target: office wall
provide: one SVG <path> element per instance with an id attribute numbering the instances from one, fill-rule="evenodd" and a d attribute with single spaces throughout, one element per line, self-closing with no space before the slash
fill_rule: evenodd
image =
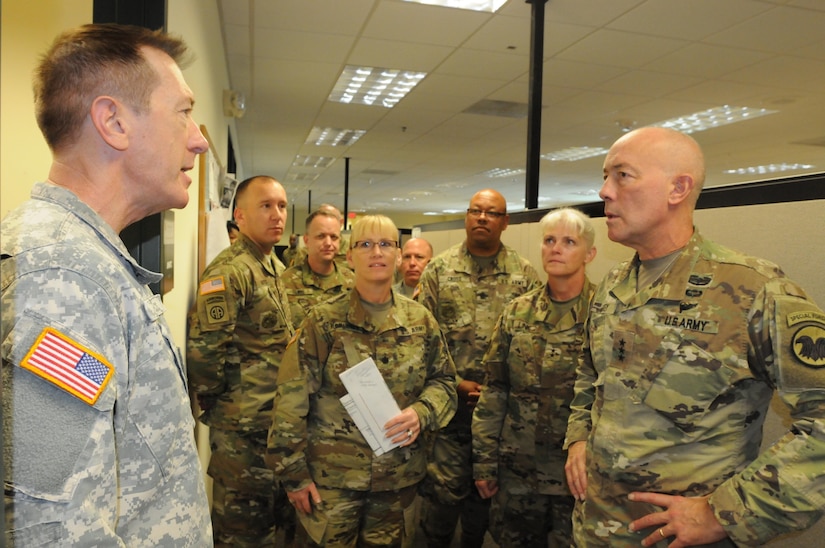
<path id="1" fill-rule="evenodd" d="M 697 210 L 695 214 L 695 225 L 704 236 L 735 249 L 771 260 L 782 266 L 787 275 L 802 285 L 820 307 L 825 307 L 825 278 L 822 274 L 822 268 L 825 263 L 825 200 L 805 201 Z M 588 276 L 597 282 L 618 262 L 631 259 L 633 251 L 608 239 L 603 218 L 595 218 L 597 256 L 588 267 Z M 540 250 L 541 234 L 537 223 L 523 223 L 509 226 L 502 234 L 502 241 L 520 252 L 542 273 Z M 465 239 L 464 229 L 432 230 L 425 225 L 419 225 L 420 235 L 432 244 L 436 254 Z"/>
<path id="2" fill-rule="evenodd" d="M 28 198 L 31 187 L 35 181 L 43 180 L 47 177 L 51 159 L 49 150 L 36 124 L 33 104 L 32 71 L 40 54 L 47 48 L 60 30 L 88 22 L 92 20 L 92 0 L 43 0 L 36 2 L 25 0 L 6 0 L 0 3 L 2 28 L 0 32 L 0 129 L 0 210 L 0 217 L 5 217 L 8 212 Z"/>

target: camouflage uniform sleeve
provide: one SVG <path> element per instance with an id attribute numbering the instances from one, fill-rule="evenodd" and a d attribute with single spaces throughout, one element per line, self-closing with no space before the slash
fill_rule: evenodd
<path id="1" fill-rule="evenodd" d="M 530 287 L 524 291 L 525 294 L 536 289 L 544 286 L 545 282 L 541 278 L 539 274 L 533 266 L 528 262 L 526 262 L 524 273 L 530 281 Z"/>
<path id="2" fill-rule="evenodd" d="M 419 280 L 417 301 L 426 307 L 434 317 L 436 321 L 440 323 L 438 308 L 438 276 L 436 270 L 438 267 L 431 262 L 425 269 Z"/>
<path id="3" fill-rule="evenodd" d="M 591 418 L 591 410 L 595 397 L 595 384 L 597 376 L 592 360 L 590 348 L 589 318 L 583 331 L 583 341 L 581 350 L 578 357 L 578 365 L 576 369 L 576 379 L 574 385 L 574 395 L 570 405 L 571 410 L 563 449 L 567 450 L 574 442 L 587 440 L 592 427 Z"/>
<path id="4" fill-rule="evenodd" d="M 775 386 L 782 401 L 790 407 L 793 424 L 787 433 L 739 474 L 722 484 L 710 497 L 709 502 L 716 516 L 732 540 L 739 545 L 760 545 L 778 535 L 807 528 L 820 519 L 825 511 L 825 474 L 821 465 L 825 460 L 825 314 L 807 297 L 802 289 L 786 279 L 781 278 L 767 282 L 749 315 L 749 328 L 752 344 L 751 366 L 758 372 L 764 371 Z"/>
<path id="5" fill-rule="evenodd" d="M 313 481 L 308 466 L 306 453 L 308 438 L 308 419 L 311 394 L 318 391 L 320 380 L 320 362 L 317 351 L 318 334 L 313 315 L 309 315 L 288 344 L 280 366 L 277 392 L 272 413 L 272 423 L 269 429 L 265 459 L 268 466 L 290 491 L 304 488 Z"/>
<path id="6" fill-rule="evenodd" d="M 232 341 L 239 310 L 243 302 L 243 286 L 241 278 L 234 270 L 225 265 L 206 271 L 201 279 L 194 308 L 190 313 L 189 330 L 187 340 L 187 365 L 190 384 L 194 392 L 200 395 L 219 395 L 226 390 L 226 382 L 224 372 L 226 362 L 232 358 Z"/>
<path id="7" fill-rule="evenodd" d="M 424 387 L 417 401 L 411 405 L 418 415 L 422 430 L 431 431 L 436 431 L 449 423 L 455 413 L 457 406 L 457 396 L 455 380 L 455 366 L 447 348 L 446 340 L 436 322 L 431 318 L 430 352 L 428 356 L 427 371 L 427 379 Z"/>
<path id="8" fill-rule="evenodd" d="M 485 385 L 474 411 L 472 420 L 473 476 L 475 480 L 495 480 L 498 476 L 498 453 L 500 436 L 506 413 L 510 384 L 508 366 L 508 357 L 511 338 L 506 326 L 506 319 L 510 307 L 506 307 L 492 334 L 489 347 L 483 359 L 486 372 Z"/>

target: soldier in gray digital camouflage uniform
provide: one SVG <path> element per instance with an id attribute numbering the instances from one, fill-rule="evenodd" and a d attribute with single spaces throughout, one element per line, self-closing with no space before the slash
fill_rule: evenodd
<path id="1" fill-rule="evenodd" d="M 355 273 L 355 288 L 314 307 L 287 348 L 281 368 L 278 391 L 269 435 L 267 461 L 282 481 L 305 529 L 305 546 L 412 546 L 415 530 L 415 497 L 417 486 L 426 473 L 426 450 L 420 439 L 421 432 L 434 432 L 449 422 L 456 409 L 455 370 L 437 322 L 423 306 L 391 290 L 396 261 L 398 230 L 389 218 L 379 215 L 366 215 L 356 222 L 347 256 Z M 339 374 L 367 358 L 372 358 L 402 412 L 385 423 L 383 432 L 375 433 L 401 444 L 378 456 L 339 399 L 347 393 Z"/>
<path id="2" fill-rule="evenodd" d="M 463 546 L 481 546 L 487 529 L 489 501 L 480 497 L 473 481 L 472 467 L 471 419 L 474 406 L 478 399 L 484 377 L 481 360 L 488 346 L 495 325 L 505 304 L 517 297 L 542 285 L 535 269 L 514 250 L 501 243 L 501 234 L 509 223 L 504 196 L 494 190 L 488 189 L 477 192 L 472 198 L 465 219 L 466 240 L 433 258 L 420 278 L 421 291 L 418 300 L 432 312 L 444 332 L 457 372 L 458 409 L 453 420 L 429 441 L 432 446 L 428 467 L 428 476 L 422 486 L 422 527 L 430 547 L 447 547 L 451 543 L 460 517 Z"/>
<path id="3" fill-rule="evenodd" d="M 550 533 L 553 546 L 566 547 L 571 546 L 573 498 L 567 488 L 564 471 L 566 452 L 562 450 L 587 311 L 595 286 L 586 278 L 585 267 L 595 256 L 595 231 L 588 217 L 575 209 L 563 208 L 548 213 L 540 220 L 542 265 L 547 275 L 547 284 L 512 301 L 505 307 L 492 336 L 490 346 L 484 358 L 487 376 L 472 419 L 474 474 L 477 488 L 484 499 L 492 497 L 490 533 L 500 546 L 510 548 L 547 546 Z"/>
<path id="4" fill-rule="evenodd" d="M 289 302 L 293 325 L 297 328 L 314 305 L 352 288 L 354 276 L 350 268 L 340 268 L 335 261 L 341 242 L 341 221 L 333 214 L 326 210 L 319 209 L 309 215 L 306 219 L 304 241 L 307 253 L 303 263 L 290 267 L 284 272 L 282 279 Z"/>
<path id="5" fill-rule="evenodd" d="M 604 161 L 604 184 L 599 194 L 604 200 L 609 238 L 637 250 L 635 258 L 614 268 L 596 290 L 591 308 L 566 441 L 569 451 L 566 469 L 571 492 L 579 499 L 574 516 L 575 543 L 579 546 L 710 546 L 761 545 L 776 536 L 806 528 L 822 517 L 825 501 L 825 357 L 815 346 L 825 339 L 825 314 L 773 263 L 739 253 L 704 239 L 693 226 L 693 211 L 704 181 L 705 169 L 701 148 L 691 137 L 669 129 L 650 127 L 629 132 L 614 143 Z M 764 420 L 774 391 L 791 410 L 793 427 L 767 451 L 759 455 Z"/>
<path id="6" fill-rule="evenodd" d="M 161 280 L 161 275 L 142 268 L 131 256 L 118 235 L 128 225 L 169 208 L 182 208 L 188 203 L 189 171 L 209 145 L 191 116 L 194 99 L 178 65 L 187 47 L 177 38 L 142 28 L 111 25 L 88 25 L 62 33 L 39 63 L 34 79 L 37 121 L 54 157 L 47 182 L 35 184 L 30 200 L 11 212 L 0 226 L 3 402 L 6 546 L 159 546 L 200 548 L 213 545 L 208 503 L 194 438 L 194 429 L 183 362 L 164 317 L 164 306 L 147 284 Z"/>
<path id="7" fill-rule="evenodd" d="M 216 256 L 202 274 L 195 306 L 191 314 L 187 353 L 190 381 L 203 411 L 200 420 L 209 426 L 212 454 L 207 472 L 213 479 L 213 519 L 216 546 L 257 547 L 274 544 L 276 527 L 283 528 L 289 542 L 294 531 L 294 515 L 264 461 L 267 434 L 278 378 L 278 370 L 285 347 L 293 332 L 285 292 L 279 277 L 272 248 L 280 240 L 287 217 L 287 196 L 281 184 L 271 177 L 255 176 L 238 184 L 234 217 L 240 229 L 239 239 Z"/>

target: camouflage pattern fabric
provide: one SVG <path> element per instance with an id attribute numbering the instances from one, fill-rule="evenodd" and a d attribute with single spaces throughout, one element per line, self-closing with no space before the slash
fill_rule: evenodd
<path id="1" fill-rule="evenodd" d="M 383 491 L 358 491 L 317 487 L 322 503 L 315 507 L 311 516 L 301 519 L 307 529 L 313 530 L 313 534 L 317 534 L 318 542 L 312 540 L 312 535 L 305 532 L 299 539 L 301 546 L 358 547 L 386 547 L 413 548 L 415 539 L 415 499 L 416 489 L 414 485 L 395 490 Z"/>
<path id="2" fill-rule="evenodd" d="M 375 455 L 339 400 L 346 392 L 338 375 L 350 366 L 343 345 L 348 339 L 362 359 L 372 356 L 400 408 L 412 407 L 419 416 L 422 431 L 432 432 L 449 422 L 456 408 L 454 368 L 438 325 L 427 310 L 415 302 L 393 293 L 393 306 L 382 326 L 372 325 L 356 291 L 352 290 L 318 305 L 310 312 L 297 335 L 288 347 L 281 367 L 277 398 L 268 441 L 267 462 L 288 490 L 304 488 L 312 481 L 319 487 L 357 491 L 390 491 L 417 484 L 425 474 L 426 456 L 420 438 L 410 446 L 396 448 L 380 456 Z"/>
<path id="3" fill-rule="evenodd" d="M 572 516 L 575 500 L 569 495 L 516 494 L 500 491 L 491 499 L 489 532 L 500 548 L 519 548 L 532 547 L 565 548 L 572 546 Z"/>
<path id="4" fill-rule="evenodd" d="M 809 526 L 822 516 L 825 505 L 825 478 L 821 464 L 825 458 L 825 355 L 814 353 L 806 342 L 825 339 L 825 315 L 774 263 L 750 257 L 703 239 L 697 232 L 669 270 L 651 286 L 636 289 L 638 259 L 618 266 L 603 280 L 594 297 L 585 338 L 586 349 L 580 364 L 566 443 L 588 440 L 588 486 L 585 504 L 576 504 L 575 543 L 590 546 L 630 545 L 651 532 L 628 533 L 628 522 L 658 508 L 628 501 L 627 494 L 635 490 L 694 496 L 711 494 L 709 504 L 730 537 L 716 546 L 758 545 L 777 535 Z M 790 431 L 764 454 L 759 455 L 763 424 L 774 389 L 791 410 L 794 421 Z"/>
<path id="5" fill-rule="evenodd" d="M 299 248 L 297 247 L 287 247 L 283 252 L 283 262 L 288 268 L 293 266 L 293 260 Z"/>
<path id="6" fill-rule="evenodd" d="M 32 199 L 10 213 L 2 224 L 1 252 L 2 350 L 5 494 L 5 546 L 148 546 L 200 547 L 213 545 L 208 503 L 194 440 L 194 422 L 190 408 L 183 363 L 166 322 L 160 297 L 152 294 L 148 286 L 162 277 L 143 268 L 132 258 L 116 233 L 91 209 L 66 189 L 40 182 L 32 190 Z M 45 329 L 64 343 L 64 357 L 77 354 L 79 370 L 88 373 L 93 391 L 80 391 L 34 370 Z"/>
<path id="7" fill-rule="evenodd" d="M 419 292 L 419 287 L 418 283 L 415 287 L 410 287 L 405 284 L 403 278 L 393 284 L 395 291 L 411 299 L 416 300 L 418 296 Z"/>
<path id="8" fill-rule="evenodd" d="M 334 262 L 334 272 L 328 276 L 320 276 L 312 271 L 306 259 L 302 264 L 287 269 L 282 278 L 290 308 L 293 326 L 297 328 L 312 308 L 318 303 L 352 288 L 354 284 L 354 273 L 349 269 L 341 269 Z"/>
<path id="9" fill-rule="evenodd" d="M 457 382 L 467 379 L 483 384 L 485 372 L 481 362 L 496 323 L 505 304 L 525 293 L 542 286 L 538 274 L 528 261 L 503 244 L 491 263 L 483 270 L 470 254 L 464 242 L 454 246 L 432 259 L 420 278 L 418 300 L 432 312 L 445 334 L 451 355 L 456 364 Z M 439 509 L 424 512 L 435 520 L 429 524 L 424 517 L 423 522 L 428 535 L 451 538 L 457 523 L 448 526 L 442 516 L 453 511 L 448 507 L 477 494 L 472 476 L 471 414 L 461 405 L 451 423 L 430 441 L 432 447 L 426 480 L 422 486 L 422 493 L 427 500 L 424 504 L 439 504 Z M 486 502 L 479 499 L 472 510 L 464 513 L 461 519 L 480 520 L 476 528 L 465 522 L 462 529 L 471 534 L 471 529 L 486 528 Z"/>
<path id="10" fill-rule="evenodd" d="M 233 431 L 253 439 L 256 435 L 263 439 L 268 431 L 278 378 L 278 370 L 286 344 L 293 333 L 287 302 L 273 253 L 265 254 L 242 232 L 234 244 L 217 255 L 203 273 L 194 309 L 191 313 L 187 352 L 190 381 L 196 394 L 210 403 L 199 419 L 210 427 L 211 441 L 230 438 L 231 443 L 215 443 L 207 472 L 223 492 L 232 498 L 231 513 L 234 517 L 245 516 L 242 524 L 220 518 L 214 522 L 216 544 L 251 544 L 268 542 L 274 533 L 273 520 L 256 519 L 263 511 L 260 500 L 271 501 L 277 486 L 263 463 L 265 443 L 238 443 L 244 437 L 221 434 L 218 430 Z M 244 528 L 242 541 L 237 527 Z M 295 527 L 288 522 L 284 528 Z"/>
<path id="11" fill-rule="evenodd" d="M 196 395 L 214 398 L 215 404 L 201 415 L 200 420 L 211 427 L 247 431 L 267 431 L 270 423 L 270 414 L 277 384 L 278 368 L 286 345 L 293 333 L 285 291 L 276 271 L 272 253 L 264 257 L 257 246 L 244 234 L 240 234 L 238 241 L 218 254 L 203 273 L 194 309 L 190 315 L 190 325 L 187 343 L 187 359 L 190 382 Z"/>
<path id="12" fill-rule="evenodd" d="M 473 415 L 472 430 L 474 479 L 479 480 L 496 480 L 499 486 L 491 511 L 491 524 L 508 525 L 508 543 L 516 546 L 521 538 L 524 546 L 533 545 L 537 531 L 543 531 L 546 540 L 552 506 L 551 499 L 540 495 L 558 495 L 572 513 L 572 501 L 566 484 L 564 468 L 566 457 L 563 445 L 576 371 L 589 304 L 596 286 L 586 280 L 581 294 L 574 304 L 561 310 L 551 299 L 547 286 L 532 291 L 508 304 L 505 308 L 491 338 L 491 344 L 484 358 L 488 376 Z M 496 513 L 504 511 L 524 518 L 517 523 Z M 571 516 L 568 512 L 565 529 L 569 535 Z M 498 541 L 502 530 L 491 529 Z M 531 500 L 544 500 L 533 508 Z"/>
<path id="13" fill-rule="evenodd" d="M 288 502 L 285 491 L 276 487 L 272 471 L 267 468 L 263 458 L 266 446 L 266 432 L 245 433 L 237 431 L 212 428 L 209 432 L 212 457 L 210 461 L 208 473 L 214 478 L 212 500 L 212 519 L 216 534 L 216 546 L 256 548 L 275 544 L 275 528 L 285 529 L 285 540 L 294 537 L 296 523 L 295 510 Z"/>
<path id="14" fill-rule="evenodd" d="M 542 286 L 538 274 L 528 261 L 503 244 L 494 261 L 488 268 L 481 270 L 467 249 L 465 243 L 460 243 L 437 256 L 427 266 L 420 279 L 420 292 L 418 300 L 432 312 L 441 327 L 448 342 L 450 354 L 455 362 L 459 381 L 465 379 L 483 383 L 485 373 L 481 360 L 488 347 L 491 334 L 505 304 L 524 293 Z M 466 417 L 468 427 L 470 416 Z"/>

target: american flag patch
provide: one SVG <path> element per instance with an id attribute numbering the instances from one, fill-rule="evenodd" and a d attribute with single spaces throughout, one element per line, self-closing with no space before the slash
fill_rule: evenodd
<path id="1" fill-rule="evenodd" d="M 200 295 L 204 295 L 209 294 L 215 292 L 222 291 L 226 290 L 223 277 L 219 275 L 219 277 L 214 278 L 203 281 L 200 285 Z"/>
<path id="2" fill-rule="evenodd" d="M 103 391 L 113 372 L 113 367 L 101 356 L 96 354 L 54 329 L 46 327 L 42 332 L 20 365 L 25 369 L 56 385 L 89 404 L 94 404 Z"/>

